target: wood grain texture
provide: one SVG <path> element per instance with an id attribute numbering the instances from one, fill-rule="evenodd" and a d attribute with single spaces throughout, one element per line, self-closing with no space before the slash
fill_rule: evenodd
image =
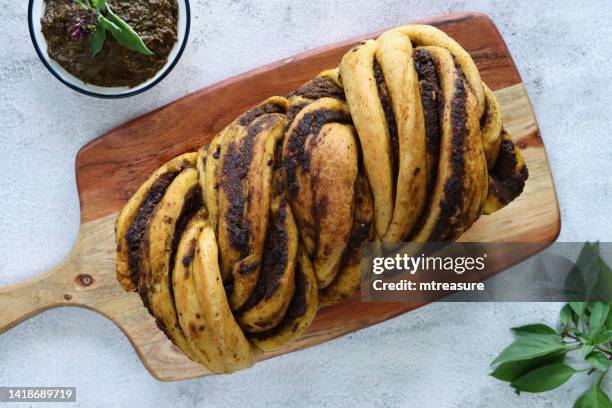
<path id="1" fill-rule="evenodd" d="M 123 292 L 114 276 L 114 224 L 116 213 L 153 169 L 172 157 L 206 144 L 213 135 L 248 107 L 271 95 L 285 93 L 313 77 L 321 70 L 335 66 L 346 49 L 363 38 L 376 37 L 372 34 L 284 60 L 212 86 L 127 123 L 91 142 L 79 152 L 76 163 L 82 223 L 75 247 L 67 259 L 44 275 L 16 285 L 0 288 L 0 334 L 40 311 L 59 306 L 77 306 L 92 309 L 114 321 L 130 340 L 149 371 L 159 380 L 180 380 L 208 374 L 205 368 L 189 360 L 167 340 L 146 311 L 137 295 Z M 532 247 L 534 252 L 554 241 L 560 230 L 559 210 L 546 153 L 526 91 L 505 45 L 493 24 L 486 16 L 475 14 L 459 14 L 426 21 L 436 25 L 458 40 L 474 57 L 484 80 L 496 93 L 502 108 L 505 125 L 524 154 L 530 174 L 523 194 L 509 206 L 492 215 L 481 217 L 469 231 L 461 237 L 461 241 L 500 242 L 531 242 L 540 244 Z M 320 310 L 313 324 L 301 338 L 281 350 L 262 356 L 267 358 L 314 345 L 391 318 L 423 305 L 408 303 L 363 303 L 358 293 L 341 304 Z M 511 254 L 492 269 L 499 271 L 527 257 L 533 253 Z"/>

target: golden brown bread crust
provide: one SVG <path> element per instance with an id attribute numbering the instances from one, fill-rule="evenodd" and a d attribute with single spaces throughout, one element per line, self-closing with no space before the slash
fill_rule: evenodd
<path id="1" fill-rule="evenodd" d="M 140 242 L 148 225 L 150 214 L 154 211 L 171 181 L 184 168 L 193 165 L 197 157 L 197 153 L 187 153 L 171 160 L 159 168 L 141 185 L 121 211 L 117 219 L 115 228 L 117 245 L 116 258 L 116 273 L 117 279 L 125 290 L 130 291 L 136 290 L 137 284 L 137 276 L 134 276 L 135 260 L 130 258 L 130 252 L 139 252 Z"/>
<path id="2" fill-rule="evenodd" d="M 480 132 L 478 107 L 475 97 L 467 83 L 460 67 L 456 65 L 449 51 L 438 47 L 424 47 L 418 51 L 432 59 L 437 70 L 440 87 L 441 107 L 438 111 L 439 119 L 440 144 L 435 184 L 430 191 L 431 196 L 423 217 L 422 226 L 412 234 L 412 240 L 418 242 L 446 242 L 455 240 L 473 223 L 480 213 L 482 195 L 486 193 L 486 166 Z"/>
<path id="3" fill-rule="evenodd" d="M 328 286 L 319 290 L 319 303 L 323 306 L 328 306 L 340 302 L 352 294 L 360 287 L 361 279 L 361 261 L 362 257 L 361 250 L 363 244 L 369 241 L 373 241 L 375 237 L 374 230 L 374 207 L 373 200 L 368 180 L 361 168 L 355 183 L 355 209 L 349 238 L 346 249 L 343 253 L 339 271 Z"/>
<path id="4" fill-rule="evenodd" d="M 249 342 L 236 320 L 231 310 L 221 276 L 218 260 L 218 247 L 213 229 L 206 224 L 197 238 L 196 248 L 193 263 L 193 284 L 200 304 L 205 327 L 210 328 L 211 342 L 205 344 L 210 349 L 219 354 L 222 364 L 218 369 L 219 372 L 229 373 L 252 366 L 262 351 Z M 199 361 L 206 366 L 207 361 Z"/>
<path id="5" fill-rule="evenodd" d="M 212 333 L 213 329 L 205 319 L 203 311 L 195 289 L 193 267 L 198 238 L 207 224 L 205 213 L 199 213 L 188 224 L 177 248 L 175 267 L 173 273 L 173 293 L 180 327 L 186 338 L 195 356 L 195 361 L 203 362 L 210 370 L 216 373 L 224 371 L 224 363 L 222 357 L 216 348 L 211 346 L 214 342 Z"/>
<path id="6" fill-rule="evenodd" d="M 255 289 L 245 304 L 238 312 L 238 320 L 243 330 L 249 333 L 260 333 L 277 326 L 284 317 L 295 292 L 295 273 L 299 243 L 299 238 L 296 225 L 290 208 L 285 199 L 279 197 L 272 203 L 269 224 L 263 256 L 261 270 Z"/>
<path id="7" fill-rule="evenodd" d="M 364 165 L 374 192 L 378 236 L 382 241 L 395 242 L 401 240 L 410 233 L 424 206 L 427 188 L 426 155 L 424 121 L 419 93 L 418 78 L 413 61 L 413 48 L 409 38 L 396 29 L 382 34 L 377 41 L 370 40 L 359 45 L 345 55 L 339 67 L 352 117 L 362 146 Z"/>
<path id="8" fill-rule="evenodd" d="M 179 241 L 184 231 L 183 227 L 202 207 L 201 194 L 198 179 L 198 171 L 193 167 L 187 167 L 178 174 L 169 186 L 151 219 L 140 253 L 138 291 L 145 305 L 156 319 L 158 325 L 175 344 L 193 358 L 194 355 L 178 323 L 174 300 L 172 284 L 172 274 L 174 267 L 174 259 Z"/>
<path id="9" fill-rule="evenodd" d="M 354 203 L 354 186 L 357 174 L 358 162 L 358 148 L 355 140 L 354 129 L 349 123 L 348 107 L 342 102 L 336 99 L 324 97 L 306 106 L 295 118 L 287 131 L 283 148 L 283 164 L 288 192 L 288 199 L 294 211 L 301 238 L 309 255 L 313 261 L 313 265 L 320 287 L 328 286 L 337 273 L 344 250 L 348 242 L 352 223 Z"/>
<path id="10" fill-rule="evenodd" d="M 456 239 L 483 214 L 490 214 L 508 204 L 522 192 L 528 173 L 523 157 L 503 127 L 500 108 L 493 92 L 484 84 L 470 55 L 450 37 L 433 27 L 414 25 L 390 30 L 378 38 L 357 45 L 345 55 L 337 69 L 325 71 L 285 97 L 273 96 L 241 115 L 198 152 L 177 157 L 157 170 L 126 204 L 117 221 L 117 278 L 125 290 L 138 290 L 142 300 L 165 333 L 186 355 L 217 373 L 232 372 L 253 365 L 262 351 L 276 350 L 300 335 L 312 322 L 318 309 L 341 301 L 360 288 L 362 244 L 368 241 L 450 242 Z"/>
<path id="11" fill-rule="evenodd" d="M 252 294 L 258 279 L 268 220 L 272 190 L 273 162 L 276 144 L 281 140 L 286 123 L 284 98 L 277 101 L 268 101 L 244 114 L 225 132 L 225 142 L 221 149 L 219 161 L 220 170 L 217 182 L 218 206 L 217 237 L 220 250 L 222 273 L 226 282 L 231 282 L 234 288 L 230 296 L 230 303 L 233 310 L 239 310 Z M 260 108 L 261 112 L 252 113 Z"/>

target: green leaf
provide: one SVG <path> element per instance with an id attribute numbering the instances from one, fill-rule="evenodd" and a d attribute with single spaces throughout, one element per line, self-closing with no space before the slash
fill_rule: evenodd
<path id="1" fill-rule="evenodd" d="M 612 408 L 612 403 L 607 395 L 601 388 L 600 384 L 601 380 L 593 385 L 583 396 L 576 401 L 574 408 Z"/>
<path id="2" fill-rule="evenodd" d="M 592 344 L 597 345 L 609 343 L 612 339 L 612 330 L 611 330 L 604 332 L 597 335 L 592 339 Z"/>
<path id="3" fill-rule="evenodd" d="M 600 251 L 599 242 L 591 243 L 589 248 L 583 248 L 576 264 L 580 268 L 580 272 L 584 278 L 586 299 L 592 299 L 591 296 L 599 278 L 600 272 Z M 589 245 L 588 241 L 585 246 Z"/>
<path id="4" fill-rule="evenodd" d="M 582 354 L 585 359 L 590 353 L 594 351 L 595 346 L 591 344 L 586 344 L 582 346 Z"/>
<path id="5" fill-rule="evenodd" d="M 608 302 L 612 300 L 612 270 L 600 256 L 599 261 L 599 274 L 597 282 L 594 288 L 591 296 L 591 300 L 595 301 L 599 301 Z"/>
<path id="6" fill-rule="evenodd" d="M 569 347 L 561 341 L 557 336 L 538 334 L 526 334 L 520 337 L 503 350 L 498 357 L 494 360 L 492 364 L 501 364 L 513 361 L 527 360 L 533 358 L 552 354 L 562 350 L 565 350 Z"/>
<path id="7" fill-rule="evenodd" d="M 565 281 L 565 292 L 567 296 L 566 299 L 569 300 L 582 300 L 586 299 L 586 285 L 578 267 L 574 266 L 569 271 Z"/>
<path id="8" fill-rule="evenodd" d="M 561 310 L 560 313 L 560 318 L 561 324 L 563 328 L 569 327 L 570 322 L 573 320 L 573 312 L 569 304 L 565 304 Z"/>
<path id="9" fill-rule="evenodd" d="M 100 24 L 90 36 L 89 39 L 90 52 L 94 57 L 102 50 L 104 43 L 106 39 L 106 31 Z"/>
<path id="10" fill-rule="evenodd" d="M 552 328 L 544 324 L 530 324 L 532 325 L 527 325 L 519 327 L 512 328 L 512 330 L 516 336 L 523 336 L 527 334 L 545 334 L 554 335 L 558 333 Z"/>
<path id="11" fill-rule="evenodd" d="M 560 363 L 564 360 L 566 353 L 563 351 L 555 354 L 534 358 L 529 360 L 513 361 L 502 364 L 499 365 L 490 375 L 502 381 L 511 382 L 521 377 L 534 369 L 554 363 Z"/>
<path id="12" fill-rule="evenodd" d="M 118 26 L 113 22 L 105 17 L 101 15 L 100 14 L 99 19 L 100 25 L 105 29 L 112 33 L 115 32 L 121 32 L 121 28 Z"/>
<path id="13" fill-rule="evenodd" d="M 582 248 L 574 266 L 567 275 L 565 283 L 566 291 L 573 300 L 587 300 L 590 296 L 599 276 L 599 243 L 592 244 L 587 241 Z M 582 314 L 578 313 L 579 317 Z"/>
<path id="14" fill-rule="evenodd" d="M 106 0 L 92 0 L 92 3 L 93 7 L 99 10 L 104 10 L 104 9 L 106 6 Z"/>
<path id="15" fill-rule="evenodd" d="M 582 316 L 583 313 L 585 309 L 585 303 L 583 302 L 570 302 L 568 303 L 571 308 L 578 317 Z"/>
<path id="16" fill-rule="evenodd" d="M 87 11 L 91 9 L 91 5 L 90 5 L 88 0 L 74 0 L 82 9 Z"/>
<path id="17" fill-rule="evenodd" d="M 512 387 L 519 391 L 535 393 L 548 391 L 556 388 L 562 385 L 572 377 L 576 371 L 571 367 L 562 363 L 555 363 L 538 368 L 530 372 L 511 383 Z"/>
<path id="18" fill-rule="evenodd" d="M 591 333 L 598 333 L 605 323 L 609 312 L 609 307 L 608 303 L 604 302 L 596 302 L 591 305 L 590 310 L 591 312 L 589 320 L 589 326 Z"/>
<path id="19" fill-rule="evenodd" d="M 598 351 L 594 351 L 587 355 L 585 359 L 591 366 L 601 371 L 605 371 L 610 367 L 610 362 L 606 356 L 606 355 Z"/>
<path id="20" fill-rule="evenodd" d="M 605 325 L 607 330 L 612 330 L 612 313 L 609 313 L 607 317 Z M 611 304 L 612 303 L 608 303 L 610 307 Z"/>
<path id="21" fill-rule="evenodd" d="M 131 26 L 113 12 L 107 4 L 106 9 L 108 13 L 108 19 L 114 23 L 120 30 L 109 30 L 117 42 L 127 48 L 136 51 L 145 55 L 153 55 L 153 52 L 149 50 L 141 38 L 134 30 Z"/>

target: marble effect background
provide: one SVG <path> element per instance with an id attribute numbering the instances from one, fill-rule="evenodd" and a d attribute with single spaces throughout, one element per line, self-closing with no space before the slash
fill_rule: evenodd
<path id="1" fill-rule="evenodd" d="M 78 231 L 79 211 L 73 170 L 75 153 L 87 141 L 123 122 L 205 86 L 250 69 L 325 44 L 426 17 L 458 11 L 474 10 L 489 13 L 508 43 L 532 99 L 553 168 L 562 214 L 561 241 L 612 240 L 612 227 L 608 217 L 612 212 L 612 156 L 609 141 L 611 95 L 612 3 L 606 0 L 574 1 L 396 0 L 306 1 L 192 0 L 193 25 L 188 47 L 178 66 L 160 85 L 145 94 L 125 100 L 111 101 L 90 98 L 73 92 L 52 77 L 38 59 L 28 38 L 25 1 L 0 0 L 1 19 L 9 23 L 0 25 L 0 169 L 2 176 L 0 201 L 0 284 L 8 284 L 43 272 L 68 254 Z M 492 406 L 569 407 L 587 385 L 585 380 L 574 379 L 554 393 L 515 396 L 509 387 L 487 376 L 490 361 L 512 339 L 508 328 L 536 320 L 555 324 L 559 305 L 530 303 L 470 304 L 438 303 L 326 344 L 258 364 L 255 368 L 239 374 L 163 384 L 148 375 L 125 336 L 110 322 L 90 311 L 75 309 L 51 310 L 0 336 L 0 385 L 77 386 L 79 406 L 206 406 L 276 406 L 487 407 Z"/>

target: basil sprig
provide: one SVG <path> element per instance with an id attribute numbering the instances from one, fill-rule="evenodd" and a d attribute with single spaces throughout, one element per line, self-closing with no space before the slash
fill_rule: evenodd
<path id="1" fill-rule="evenodd" d="M 133 28 L 112 10 L 106 0 L 74 0 L 83 10 L 94 13 L 97 21 L 95 26 L 95 30 L 90 33 L 89 40 L 90 50 L 93 56 L 96 56 L 102 49 L 106 40 L 108 31 L 116 41 L 122 46 L 145 55 L 153 55 L 153 52 L 149 50 L 143 40 Z"/>
<path id="2" fill-rule="evenodd" d="M 548 391 L 561 386 L 576 374 L 583 373 L 596 377 L 591 387 L 574 403 L 574 408 L 612 408 L 612 403 L 602 387 L 603 380 L 610 368 L 612 359 L 612 303 L 608 302 L 612 288 L 612 272 L 600 255 L 599 244 L 586 243 L 566 280 L 566 293 L 581 293 L 582 299 L 591 300 L 587 302 L 567 302 L 560 311 L 560 326 L 558 330 L 543 324 L 532 324 L 511 329 L 516 339 L 503 350 L 492 363 L 494 370 L 491 374 L 496 379 L 510 383 L 517 393 L 525 392 L 536 393 Z M 576 354 L 579 359 L 566 359 L 569 354 Z M 572 366 L 568 361 L 579 361 L 577 368 Z"/>

